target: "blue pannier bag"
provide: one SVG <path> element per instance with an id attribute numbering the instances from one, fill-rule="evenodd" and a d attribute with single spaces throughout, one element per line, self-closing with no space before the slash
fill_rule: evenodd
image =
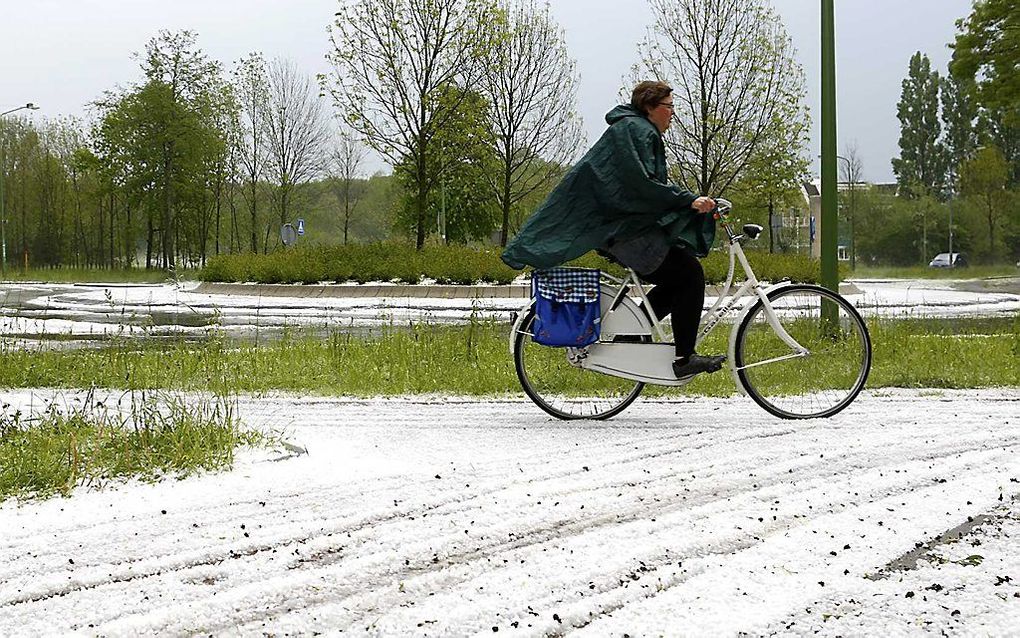
<path id="1" fill-rule="evenodd" d="M 600 302 L 599 269 L 554 268 L 532 272 L 532 291 L 535 302 L 535 318 L 532 328 L 533 341 L 543 345 L 562 347 L 582 347 L 597 341 L 600 335 Z"/>

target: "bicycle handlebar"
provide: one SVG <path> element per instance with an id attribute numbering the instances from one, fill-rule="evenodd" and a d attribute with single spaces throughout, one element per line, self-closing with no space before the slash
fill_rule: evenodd
<path id="1" fill-rule="evenodd" d="M 719 198 L 715 199 L 716 207 L 713 213 L 716 220 L 721 219 L 725 221 L 732 209 L 732 202 L 725 199 Z"/>

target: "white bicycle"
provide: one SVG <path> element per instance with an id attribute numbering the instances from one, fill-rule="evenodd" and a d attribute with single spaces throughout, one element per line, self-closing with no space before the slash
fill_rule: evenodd
<path id="1" fill-rule="evenodd" d="M 783 282 L 764 288 L 754 275 L 740 242 L 758 237 L 763 227 L 747 223 L 737 234 L 728 219 L 732 204 L 719 198 L 716 214 L 729 243 L 729 272 L 718 299 L 702 319 L 696 343 L 700 343 L 729 313 L 739 312 L 729 334 L 728 363 L 736 387 L 770 413 L 788 419 L 830 417 L 847 407 L 864 387 L 872 363 L 872 347 L 867 327 L 855 307 L 840 294 L 816 285 Z M 560 419 L 606 419 L 620 413 L 638 397 L 645 385 L 683 386 L 693 378 L 676 378 L 671 368 L 675 350 L 650 306 L 642 282 L 632 270 L 621 279 L 602 272 L 600 281 L 601 335 L 598 341 L 583 348 L 554 348 L 533 342 L 531 330 L 535 317 L 534 300 L 513 317 L 509 344 L 518 377 L 526 394 L 543 410 Z M 743 268 L 747 279 L 731 294 L 736 262 Z"/>

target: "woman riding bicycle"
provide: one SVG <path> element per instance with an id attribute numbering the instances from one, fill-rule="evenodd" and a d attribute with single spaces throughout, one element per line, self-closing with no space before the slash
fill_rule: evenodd
<path id="1" fill-rule="evenodd" d="M 704 272 L 698 258 L 706 255 L 715 236 L 715 220 L 709 213 L 716 207 L 713 200 L 668 183 L 663 135 L 668 128 L 674 112 L 672 89 L 662 81 L 643 81 L 634 88 L 630 104 L 618 106 L 605 115 L 609 128 L 583 158 L 574 166 L 507 245 L 501 259 L 516 270 L 528 265 L 538 269 L 553 268 L 595 249 L 607 254 L 656 286 L 647 296 L 654 314 L 661 319 L 670 314 L 675 344 L 674 372 L 678 378 L 721 369 L 725 356 L 701 356 L 693 351 L 705 296 Z"/>

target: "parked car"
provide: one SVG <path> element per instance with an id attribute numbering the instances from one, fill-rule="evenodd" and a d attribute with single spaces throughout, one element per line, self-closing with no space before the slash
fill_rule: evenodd
<path id="1" fill-rule="evenodd" d="M 950 253 L 939 253 L 933 258 L 929 264 L 929 267 L 940 268 L 967 267 L 968 265 L 966 258 L 962 253 L 956 253 L 954 252 L 951 259 Z"/>

